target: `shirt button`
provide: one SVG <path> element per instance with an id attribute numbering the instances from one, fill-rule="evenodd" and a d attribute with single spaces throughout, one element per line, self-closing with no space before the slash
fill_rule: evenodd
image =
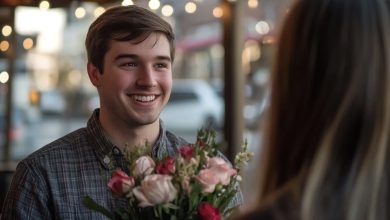
<path id="1" fill-rule="evenodd" d="M 110 158 L 107 156 L 105 156 L 103 160 L 103 161 L 105 164 L 109 164 L 110 162 Z"/>
<path id="2" fill-rule="evenodd" d="M 119 154 L 120 152 L 120 150 L 119 149 L 115 147 L 113 150 L 114 154 Z"/>

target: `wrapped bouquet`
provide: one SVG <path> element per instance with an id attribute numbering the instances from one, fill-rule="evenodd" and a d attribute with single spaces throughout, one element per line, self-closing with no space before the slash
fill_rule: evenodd
<path id="1" fill-rule="evenodd" d="M 240 172 L 242 168 L 252 157 L 253 153 L 247 152 L 247 143 L 243 144 L 241 151 L 235 156 L 234 167 L 227 161 L 218 150 L 220 145 L 215 142 L 215 131 L 200 130 L 195 144 L 180 147 L 177 157 L 167 156 L 160 160 L 151 157 L 151 147 L 147 144 L 143 146 L 136 146 L 126 153 L 130 173 L 117 169 L 112 173 L 112 177 L 108 182 L 108 187 L 115 196 L 124 197 L 129 202 L 126 207 L 115 210 L 108 210 L 96 203 L 89 197 L 84 198 L 84 204 L 89 208 L 102 213 L 111 219 L 145 219 L 145 210 L 149 210 L 155 219 L 166 219 L 170 220 L 181 219 L 210 219 L 217 220 L 229 214 L 232 208 L 229 204 L 236 194 L 241 180 Z"/>

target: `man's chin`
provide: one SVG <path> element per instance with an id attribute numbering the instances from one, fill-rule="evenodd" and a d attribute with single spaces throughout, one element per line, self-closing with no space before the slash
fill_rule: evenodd
<path id="1" fill-rule="evenodd" d="M 159 120 L 158 116 L 157 118 L 153 117 L 154 118 L 144 118 L 136 120 L 135 119 L 137 125 L 138 124 L 140 126 L 146 126 L 151 125 L 157 123 L 158 123 Z"/>

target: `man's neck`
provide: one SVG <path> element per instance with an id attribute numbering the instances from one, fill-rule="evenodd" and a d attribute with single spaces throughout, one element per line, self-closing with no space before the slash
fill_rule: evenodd
<path id="1" fill-rule="evenodd" d="M 138 145 L 142 145 L 147 142 L 152 145 L 156 142 L 158 137 L 160 128 L 159 125 L 159 120 L 157 120 L 151 124 L 139 126 L 131 126 L 124 123 L 112 123 L 104 118 L 99 117 L 100 122 L 103 128 L 105 133 L 112 143 L 118 147 L 122 149 L 126 146 L 131 147 Z"/>

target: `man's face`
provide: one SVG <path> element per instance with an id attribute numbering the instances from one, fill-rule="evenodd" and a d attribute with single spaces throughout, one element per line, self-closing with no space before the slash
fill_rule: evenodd
<path id="1" fill-rule="evenodd" d="M 100 96 L 101 104 L 101 112 L 104 112 L 112 120 L 117 120 L 124 121 L 131 126 L 137 126 L 150 124 L 157 121 L 160 114 L 164 107 L 168 101 L 171 91 L 172 85 L 172 71 L 169 42 L 164 35 L 158 35 L 154 33 L 141 43 L 135 44 L 131 42 L 112 41 L 104 59 L 103 73 L 99 76 L 100 78 L 97 87 Z"/>

